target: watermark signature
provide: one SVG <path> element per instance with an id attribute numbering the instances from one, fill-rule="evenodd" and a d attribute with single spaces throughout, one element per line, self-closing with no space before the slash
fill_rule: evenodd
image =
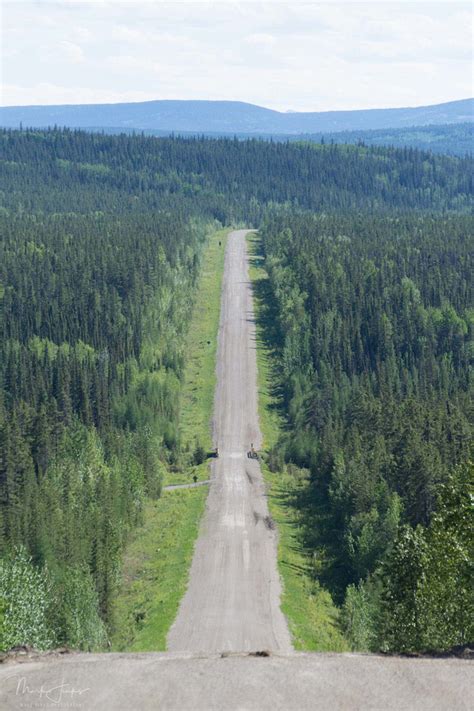
<path id="1" fill-rule="evenodd" d="M 16 697 L 22 697 L 22 702 L 28 700 L 30 703 L 21 703 L 21 707 L 26 707 L 45 708 L 49 706 L 60 706 L 70 708 L 79 708 L 83 705 L 79 702 L 91 688 L 77 688 L 63 679 L 57 683 L 40 684 L 42 686 L 33 686 L 28 683 L 26 677 L 15 674 L 7 678 L 9 679 L 16 680 Z"/>

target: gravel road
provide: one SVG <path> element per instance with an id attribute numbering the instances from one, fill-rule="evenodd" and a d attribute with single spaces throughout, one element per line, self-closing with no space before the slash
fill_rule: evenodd
<path id="1" fill-rule="evenodd" d="M 79 709 L 83 711 L 471 711 L 474 690 L 472 662 L 454 659 L 404 659 L 370 655 L 293 653 L 289 655 L 260 658 L 239 655 L 222 658 L 217 655 L 199 656 L 165 653 L 131 654 L 89 654 L 67 655 L 61 659 L 45 658 L 20 664 L 10 663 L 0 666 L 0 709 L 7 711 L 18 711 L 28 709 Z"/>
<path id="2" fill-rule="evenodd" d="M 215 397 L 213 433 L 215 445 L 219 447 L 219 457 L 212 465 L 211 483 L 204 517 L 192 564 L 188 589 L 182 601 L 177 618 L 168 635 L 169 651 L 202 652 L 211 653 L 227 651 L 236 652 L 266 650 L 286 652 L 291 650 L 291 642 L 286 622 L 280 609 L 280 584 L 276 562 L 276 534 L 271 525 L 259 462 L 249 459 L 246 454 L 252 444 L 258 449 L 262 443 L 258 421 L 255 332 L 252 296 L 247 267 L 246 230 L 238 230 L 229 235 L 224 270 L 217 361 L 217 384 Z"/>

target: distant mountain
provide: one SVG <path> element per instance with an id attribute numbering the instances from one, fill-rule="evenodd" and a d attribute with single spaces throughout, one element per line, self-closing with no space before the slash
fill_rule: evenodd
<path id="1" fill-rule="evenodd" d="M 320 112 L 303 112 L 285 113 L 242 102 L 220 101 L 176 101 L 164 100 L 134 103 L 74 105 L 9 107 L 0 108 L 0 125 L 4 127 L 33 127 L 62 126 L 86 128 L 154 130 L 167 132 L 287 135 L 393 128 L 472 122 L 474 118 L 474 98 L 423 107 Z"/>

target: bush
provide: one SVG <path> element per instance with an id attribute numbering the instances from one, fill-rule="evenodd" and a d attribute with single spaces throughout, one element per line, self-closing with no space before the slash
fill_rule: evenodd
<path id="1" fill-rule="evenodd" d="M 0 561 L 0 598 L 3 602 L 3 611 L 0 615 L 4 619 L 0 633 L 0 645 L 3 651 L 19 645 L 28 645 L 41 650 L 51 648 L 55 642 L 55 636 L 49 624 L 48 615 L 49 600 L 51 600 L 50 589 L 46 571 L 35 568 L 31 559 L 24 548 L 20 547 L 16 549 L 11 556 Z"/>
<path id="2" fill-rule="evenodd" d="M 196 441 L 196 443 L 193 455 L 193 464 L 197 466 L 203 463 L 206 459 L 207 454 L 205 449 L 202 444 Z"/>
<path id="3" fill-rule="evenodd" d="M 271 472 L 275 473 L 283 471 L 285 466 L 284 456 L 280 448 L 274 447 L 269 451 L 268 458 L 268 466 Z"/>
<path id="4" fill-rule="evenodd" d="M 346 637 L 350 644 L 352 650 L 361 652 L 376 651 L 377 647 L 377 624 L 379 609 L 379 601 L 380 591 L 378 586 L 371 582 L 361 582 L 357 585 L 348 585 L 345 598 L 341 613 L 341 623 Z"/>
<path id="5" fill-rule="evenodd" d="M 474 638 L 474 590 L 472 584 L 472 561 L 474 549 L 474 532 L 472 512 L 472 501 L 474 497 L 473 465 L 469 464 L 458 469 L 440 489 L 437 511 L 428 527 L 419 526 L 415 529 L 405 526 L 401 528 L 397 540 L 382 569 L 384 581 L 383 608 L 383 640 L 385 648 L 391 651 L 440 651 L 471 642 Z"/>
<path id="6" fill-rule="evenodd" d="M 57 631 L 57 636 L 60 643 L 75 649 L 91 650 L 103 648 L 107 641 L 107 636 L 104 624 L 100 617 L 98 596 L 90 572 L 86 567 L 80 568 L 66 568 L 59 573 L 54 582 L 56 607 L 55 605 L 54 627 Z"/>

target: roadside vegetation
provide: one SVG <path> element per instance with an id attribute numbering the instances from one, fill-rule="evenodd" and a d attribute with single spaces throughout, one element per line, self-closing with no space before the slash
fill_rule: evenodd
<path id="1" fill-rule="evenodd" d="M 259 417 L 263 440 L 263 449 L 260 462 L 267 487 L 270 513 L 277 526 L 278 536 L 278 566 L 282 582 L 281 608 L 287 620 L 295 649 L 310 651 L 347 651 L 349 647 L 338 624 L 339 611 L 333 602 L 329 593 L 321 587 L 314 574 L 314 562 L 310 552 L 304 548 L 302 537 L 302 517 L 295 503 L 305 485 L 308 472 L 281 460 L 277 462 L 268 457 L 286 428 L 278 376 L 277 346 L 278 340 L 274 333 L 276 313 L 272 313 L 272 301 L 269 297 L 270 284 L 265 269 L 261 249 L 261 239 L 258 234 L 252 233 L 247 238 L 250 263 L 249 273 L 253 287 L 257 334 L 257 352 Z"/>
<path id="2" fill-rule="evenodd" d="M 185 592 L 196 538 L 207 495 L 207 487 L 164 492 L 159 500 L 148 502 L 145 507 L 143 525 L 135 531 L 124 553 L 119 590 L 113 605 L 113 631 L 111 639 L 113 651 L 162 651 L 166 649 L 166 637 L 169 629 L 176 616 L 181 599 Z"/>
<path id="3" fill-rule="evenodd" d="M 473 638 L 474 596 L 470 579 L 474 545 L 472 521 L 473 470 L 469 460 L 472 437 L 472 377 L 470 358 L 472 346 L 472 254 L 468 235 L 472 234 L 472 218 L 461 216 L 370 216 L 319 215 L 283 210 L 269 218 L 260 230 L 266 269 L 265 301 L 273 310 L 269 338 L 274 350 L 275 383 L 285 418 L 278 440 L 271 439 L 268 461 L 271 470 L 291 474 L 290 499 L 299 526 L 298 545 L 311 560 L 310 578 L 324 587 L 341 610 L 340 622 L 352 649 L 366 651 L 439 651 L 467 644 Z"/>
<path id="4" fill-rule="evenodd" d="M 180 490 L 163 491 L 159 500 L 148 502 L 145 507 L 142 526 L 135 531 L 125 549 L 118 592 L 115 597 L 112 614 L 112 648 L 119 651 L 154 651 L 166 649 L 166 635 L 176 616 L 181 599 L 185 592 L 196 538 L 208 491 L 207 487 Z M 192 483 L 194 475 L 198 480 L 208 479 L 209 475 L 208 455 L 211 451 L 211 422 L 214 396 L 217 337 L 220 313 L 220 296 L 228 229 L 211 234 L 202 257 L 202 265 L 186 340 L 186 358 L 180 402 L 180 439 L 183 447 L 176 466 L 168 467 L 164 476 L 165 485 Z"/>
<path id="5" fill-rule="evenodd" d="M 221 289 L 224 266 L 225 251 L 229 229 L 214 232 L 210 237 L 202 258 L 198 287 L 195 295 L 193 309 L 185 346 L 186 357 L 180 401 L 179 426 L 183 462 L 188 464 L 177 471 L 168 470 L 165 478 L 166 484 L 189 483 L 191 467 L 201 464 L 203 459 L 214 449 L 211 427 L 216 379 L 217 338 L 219 325 L 221 301 Z M 202 469 L 196 473 L 207 475 L 207 468 Z"/>

